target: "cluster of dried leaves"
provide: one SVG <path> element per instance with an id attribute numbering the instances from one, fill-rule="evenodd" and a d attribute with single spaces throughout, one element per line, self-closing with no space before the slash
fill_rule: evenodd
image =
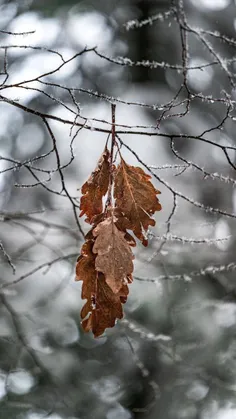
<path id="1" fill-rule="evenodd" d="M 88 180 L 82 187 L 82 195 L 80 205 L 81 211 L 80 216 L 86 215 L 86 221 L 93 226 L 86 236 L 86 240 L 82 247 L 76 266 L 76 280 L 83 280 L 82 299 L 88 299 L 81 311 L 82 325 L 85 331 L 92 331 L 95 337 L 101 336 L 107 327 L 113 327 L 117 319 L 121 319 L 123 315 L 122 304 L 126 302 L 129 291 L 128 284 L 132 282 L 133 262 L 134 257 L 131 248 L 136 245 L 134 238 L 126 231 L 130 229 L 145 247 L 148 243 L 146 233 L 149 226 L 154 226 L 155 222 L 151 217 L 155 211 L 161 210 L 161 206 L 156 195 L 160 193 L 150 182 L 150 177 L 141 168 L 128 165 L 122 158 L 117 168 L 113 163 L 111 154 L 106 146 L 96 168 Z M 103 204 L 104 195 L 108 195 L 105 204 Z"/>

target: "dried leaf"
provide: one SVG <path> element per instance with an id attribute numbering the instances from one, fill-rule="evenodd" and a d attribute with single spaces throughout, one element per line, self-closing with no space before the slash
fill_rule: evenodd
<path id="1" fill-rule="evenodd" d="M 154 227 L 155 221 L 151 217 L 156 211 L 161 211 L 161 205 L 156 195 L 160 193 L 160 191 L 156 190 L 150 181 L 151 177 L 144 172 L 141 168 L 128 165 L 122 158 L 115 175 L 114 196 L 116 200 L 116 205 L 130 222 L 130 226 L 137 238 L 141 240 L 144 246 L 147 246 L 148 242 L 145 233 L 150 225 Z"/>
<path id="2" fill-rule="evenodd" d="M 93 217 L 91 221 L 94 227 L 87 233 L 86 238 L 90 239 L 94 237 L 92 232 L 93 230 L 97 225 L 111 216 L 114 216 L 114 222 L 117 228 L 121 231 L 125 233 L 124 237 L 130 246 L 134 247 L 136 246 L 136 242 L 132 235 L 130 235 L 127 231 L 127 229 L 131 229 L 131 225 L 128 219 L 124 216 L 119 208 L 109 208 L 106 212 Z"/>
<path id="3" fill-rule="evenodd" d="M 80 206 L 81 211 L 80 216 L 86 214 L 87 218 L 86 219 L 87 222 L 91 222 L 91 219 L 96 215 L 101 213 L 103 209 L 103 205 L 102 200 L 103 196 L 107 193 L 109 182 L 109 162 L 110 154 L 109 150 L 105 147 L 104 151 L 98 162 L 96 169 L 92 173 L 88 180 L 84 184 L 81 189 L 83 196 L 81 197 Z"/>
<path id="4" fill-rule="evenodd" d="M 123 284 L 127 284 L 132 279 L 133 265 L 133 255 L 128 243 L 124 237 L 126 234 L 118 229 L 115 224 L 114 217 L 112 216 L 98 224 L 93 231 L 93 234 L 96 239 L 93 248 L 93 252 L 98 254 L 95 261 L 96 270 L 104 274 L 106 282 L 115 294 L 121 289 Z"/>
<path id="5" fill-rule="evenodd" d="M 132 229 L 130 221 L 124 216 L 119 208 L 115 208 L 113 211 L 115 222 L 115 224 L 118 229 L 119 230 L 125 233 L 124 237 L 127 242 L 128 242 L 129 246 L 135 247 L 136 246 L 136 242 L 133 236 L 127 232 L 127 229 Z"/>
<path id="6" fill-rule="evenodd" d="M 94 240 L 87 240 L 82 247 L 81 251 L 81 255 L 79 257 L 77 261 L 76 268 L 76 281 L 82 280 L 83 282 L 82 291 L 81 295 L 82 299 L 86 299 L 90 298 L 92 294 L 94 294 L 96 290 L 95 287 L 95 278 L 96 274 L 95 269 L 95 257 L 92 250 L 94 244 Z"/>
<path id="7" fill-rule="evenodd" d="M 82 247 L 81 254 L 77 260 L 76 271 L 76 280 L 82 280 L 82 298 L 87 300 L 81 311 L 82 325 L 85 331 L 92 331 L 96 337 L 104 333 L 105 329 L 114 326 L 117 319 L 121 319 L 123 315 L 122 304 L 126 302 L 129 291 L 128 284 L 132 282 L 133 262 L 131 247 L 136 245 L 135 239 L 126 231 L 131 229 L 144 245 L 148 245 L 145 233 L 150 225 L 155 225 L 155 221 L 151 217 L 155 212 L 160 210 L 161 206 L 156 195 L 160 192 L 154 188 L 150 181 L 150 177 L 142 169 L 127 165 L 123 159 L 115 171 L 114 188 L 115 208 L 113 207 L 110 193 L 104 212 L 102 201 L 108 190 L 110 181 L 112 186 L 114 166 L 110 172 L 110 154 L 106 147 L 96 168 L 82 188 L 81 209 L 81 215 L 86 214 L 87 220 L 93 227 L 85 236 L 86 241 Z"/>
<path id="8" fill-rule="evenodd" d="M 98 273 L 97 286 L 97 290 L 96 297 L 94 300 L 93 306 L 89 309 L 88 314 L 90 311 L 89 317 L 83 320 L 82 325 L 85 331 L 92 331 L 95 337 L 97 337 L 104 333 L 105 329 L 109 327 L 114 327 L 116 319 L 121 319 L 123 315 L 122 303 L 126 302 L 128 293 L 128 289 L 127 285 L 124 285 L 117 295 L 113 293 L 110 288 L 107 284 L 105 280 L 104 275 Z M 85 314 L 85 310 L 83 314 Z"/>
<path id="9" fill-rule="evenodd" d="M 114 294 L 109 286 L 108 286 L 102 273 L 98 273 L 95 268 L 95 256 L 92 250 L 94 243 L 92 240 L 88 240 L 82 247 L 81 255 L 78 259 L 76 267 L 76 280 L 83 280 L 82 293 L 82 298 L 87 300 L 81 311 L 82 326 L 85 331 L 92 331 L 95 337 L 97 337 L 104 333 L 105 329 L 109 327 L 113 327 L 115 325 L 116 319 L 121 319 L 123 315 L 122 303 L 126 302 L 129 291 L 127 285 L 123 285 L 118 293 Z"/>

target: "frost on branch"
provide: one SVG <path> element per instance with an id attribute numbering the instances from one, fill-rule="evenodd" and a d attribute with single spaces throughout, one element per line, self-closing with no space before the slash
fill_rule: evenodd
<path id="1" fill-rule="evenodd" d="M 82 326 L 85 331 L 92 331 L 95 337 L 102 335 L 106 328 L 115 326 L 116 319 L 121 319 L 123 315 L 122 305 L 126 302 L 129 291 L 128 286 L 132 281 L 133 265 L 134 257 L 131 248 L 136 245 L 135 238 L 126 230 L 131 230 L 144 245 L 148 244 L 145 233 L 150 225 L 154 227 L 155 221 L 151 218 L 155 211 L 161 211 L 161 206 L 156 195 L 160 193 L 150 182 L 150 177 L 141 168 L 130 166 L 122 159 L 117 169 L 113 163 L 113 154 L 105 148 L 97 167 L 88 180 L 82 187 L 82 194 L 80 207 L 82 215 L 87 215 L 86 221 L 92 225 L 92 229 L 86 235 L 76 267 L 76 280 L 82 280 L 82 298 L 87 300 L 81 311 Z M 107 197 L 104 209 L 102 199 L 107 193 Z M 113 189 L 115 202 L 114 207 L 112 196 Z"/>

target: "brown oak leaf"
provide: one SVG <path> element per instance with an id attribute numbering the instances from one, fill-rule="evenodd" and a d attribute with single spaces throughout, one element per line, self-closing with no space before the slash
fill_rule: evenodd
<path id="1" fill-rule="evenodd" d="M 95 337 L 97 337 L 104 333 L 105 329 L 109 327 L 114 327 L 117 319 L 121 319 L 123 315 L 122 303 L 126 303 L 128 292 L 128 285 L 123 285 L 122 289 L 116 294 L 114 294 L 106 282 L 103 274 L 96 272 L 97 276 L 97 290 L 96 297 L 93 302 L 92 307 L 86 306 L 86 310 L 83 310 L 83 314 L 81 311 L 81 316 L 82 318 L 89 313 L 89 317 L 85 318 L 82 322 L 82 325 L 85 331 L 92 331 Z"/>
<path id="2" fill-rule="evenodd" d="M 134 247 L 136 246 L 136 242 L 133 236 L 126 231 L 132 228 L 131 227 L 129 220 L 124 216 L 119 208 L 116 208 L 108 207 L 107 211 L 92 218 L 91 222 L 93 225 L 93 229 L 90 230 L 85 237 L 91 239 L 94 237 L 92 232 L 95 227 L 100 223 L 110 217 L 114 215 L 114 220 L 115 224 L 118 229 L 119 230 L 125 233 L 124 237 L 130 246 Z"/>
<path id="3" fill-rule="evenodd" d="M 93 234 L 96 239 L 93 248 L 93 252 L 97 254 L 95 262 L 96 270 L 104 274 L 106 282 L 114 293 L 118 293 L 124 284 L 126 284 L 132 280 L 133 262 L 134 257 L 128 243 L 124 237 L 126 233 L 121 231 L 116 227 L 114 217 L 111 216 L 98 224 L 93 230 Z"/>
<path id="4" fill-rule="evenodd" d="M 115 326 L 116 319 L 121 319 L 123 315 L 122 303 L 126 302 L 129 291 L 127 285 L 123 285 L 118 293 L 114 294 L 109 286 L 108 286 L 102 273 L 98 273 L 95 268 L 95 256 L 92 250 L 94 244 L 94 240 L 89 240 L 83 245 L 80 257 L 78 259 L 76 267 L 76 280 L 83 280 L 82 293 L 82 298 L 87 300 L 81 311 L 82 325 L 83 329 L 87 332 L 91 330 L 96 338 L 97 337 L 103 334 L 106 328 Z"/>
<path id="5" fill-rule="evenodd" d="M 80 201 L 80 210 L 81 208 L 80 216 L 87 215 L 86 221 L 91 223 L 91 219 L 96 215 L 101 213 L 103 209 L 103 205 L 102 200 L 103 196 L 107 193 L 109 182 L 109 169 L 110 165 L 109 161 L 110 157 L 110 153 L 106 146 L 104 151 L 99 160 L 96 169 L 92 173 L 88 180 L 83 184 L 81 191 L 83 195 Z"/>
<path id="6" fill-rule="evenodd" d="M 82 280 L 83 282 L 82 291 L 81 295 L 82 299 L 88 299 L 96 292 L 95 285 L 95 257 L 92 250 L 94 244 L 94 240 L 87 240 L 83 245 L 81 251 L 81 255 L 78 257 L 76 267 L 76 281 Z"/>
<path id="7" fill-rule="evenodd" d="M 147 246 L 148 242 L 145 233 L 150 225 L 154 226 L 156 221 L 150 217 L 156 212 L 154 211 L 160 211 L 162 207 L 156 195 L 162 193 L 155 188 L 150 181 L 151 176 L 147 175 L 141 168 L 128 165 L 122 158 L 120 163 L 116 170 L 114 182 L 114 196 L 116 201 L 116 207 L 120 208 L 125 217 L 130 221 L 130 229 L 132 229 L 137 238 L 141 240 L 143 245 Z"/>
<path id="8" fill-rule="evenodd" d="M 124 237 L 127 242 L 128 242 L 129 246 L 135 247 L 136 246 L 136 242 L 133 236 L 127 232 L 127 228 L 129 231 L 131 228 L 131 224 L 129 220 L 124 216 L 119 208 L 114 208 L 113 211 L 114 216 L 115 224 L 118 229 L 119 230 L 125 233 Z"/>

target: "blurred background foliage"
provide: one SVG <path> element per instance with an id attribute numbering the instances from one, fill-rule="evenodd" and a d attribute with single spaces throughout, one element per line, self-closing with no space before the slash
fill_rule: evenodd
<path id="1" fill-rule="evenodd" d="M 50 125 L 55 135 L 65 179 L 70 195 L 79 199 L 81 186 L 95 166 L 107 138 L 106 134 L 96 131 L 96 127 L 110 127 L 102 121 L 111 121 L 109 99 L 119 98 L 123 103 L 117 102 L 117 123 L 132 126 L 133 134 L 121 135 L 122 139 L 155 174 L 166 182 L 166 187 L 153 177 L 155 184 L 161 191 L 162 212 L 156 215 L 157 226 L 150 232 L 150 244 L 147 250 L 138 246 L 136 250 L 135 281 L 130 287 L 130 295 L 125 307 L 125 319 L 98 339 L 82 332 L 80 326 L 81 284 L 74 282 L 74 267 L 83 239 L 77 226 L 70 201 L 59 193 L 62 187 L 54 152 L 43 158 L 52 149 L 51 138 L 39 117 L 0 100 L 0 178 L 1 242 L 16 268 L 14 275 L 5 253 L 1 252 L 1 285 L 20 279 L 17 284 L 0 290 L 0 418 L 39 419 L 105 419 L 155 418 L 166 419 L 236 419 L 235 266 L 235 217 L 223 215 L 236 213 L 235 177 L 235 138 L 234 99 L 236 4 L 230 0 L 185 0 L 183 4 L 187 23 L 197 32 L 188 32 L 188 91 L 183 88 L 176 102 L 171 102 L 183 82 L 182 62 L 183 45 L 176 11 L 182 2 L 163 0 L 106 0 L 92 1 L 34 0 L 8 1 L 0 0 L 0 29 L 1 95 L 31 109 L 73 121 L 77 112 L 77 120 L 91 126 L 91 130 L 80 130 L 73 143 L 73 158 L 71 162 L 71 126 L 51 119 Z M 46 49 L 57 51 L 68 59 L 85 48 L 96 48 L 102 57 L 92 51 L 84 53 L 54 72 L 61 63 L 60 57 Z M 167 137 L 137 135 L 134 131 L 145 131 L 172 134 L 174 143 Z M 140 165 L 135 156 L 123 145 L 122 152 L 129 164 Z M 202 132 L 205 138 L 223 147 L 218 147 L 198 140 Z M 9 33 L 33 31 L 32 35 L 14 36 Z M 169 102 L 169 118 L 161 118 Z M 224 146 L 233 146 L 226 159 Z M 6 52 L 7 56 L 8 79 L 4 69 Z M 174 196 L 167 184 L 180 193 Z M 120 57 L 116 63 L 104 58 Z M 28 80 L 35 80 L 20 86 L 15 84 Z M 198 203 L 214 210 L 204 211 Z M 41 82 L 37 77 L 49 72 Z M 191 198 L 191 202 L 181 198 L 181 194 Z M 178 138 L 181 133 L 191 138 Z M 32 174 L 31 168 L 38 176 L 38 181 Z M 150 23 L 150 16 L 159 16 Z M 185 114 L 187 98 L 190 104 Z M 81 221 L 84 231 L 89 228 Z"/>

